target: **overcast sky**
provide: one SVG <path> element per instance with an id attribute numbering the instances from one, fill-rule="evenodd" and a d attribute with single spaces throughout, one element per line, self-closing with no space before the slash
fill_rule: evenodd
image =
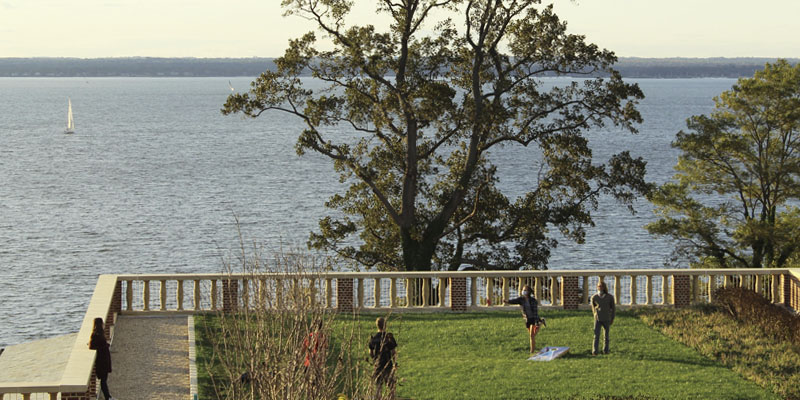
<path id="1" fill-rule="evenodd" d="M 114 57 L 137 56 L 176 57 L 270 57 L 282 55 L 288 40 L 313 28 L 309 22 L 298 17 L 284 17 L 278 0 L 0 0 L 0 57 Z M 800 0 L 577 0 L 558 0 L 555 7 L 561 18 L 569 22 L 570 32 L 585 34 L 589 40 L 624 57 L 800 57 Z M 375 17 L 373 1 L 356 0 L 359 6 L 352 20 L 361 23 L 368 21 L 380 26 L 382 20 Z"/>

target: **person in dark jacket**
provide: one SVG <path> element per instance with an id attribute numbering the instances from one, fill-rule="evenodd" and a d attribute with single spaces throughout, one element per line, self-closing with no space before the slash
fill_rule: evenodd
<path id="1" fill-rule="evenodd" d="M 530 353 L 535 353 L 535 338 L 542 320 L 538 314 L 538 301 L 532 294 L 530 286 L 524 285 L 522 292 L 522 296 L 509 300 L 504 300 L 504 303 L 511 304 L 518 304 L 521 306 L 523 317 L 526 321 L 526 329 L 530 336 Z"/>
<path id="2" fill-rule="evenodd" d="M 610 327 L 613 323 L 615 316 L 615 300 L 613 295 L 609 294 L 605 282 L 600 281 L 597 286 L 598 293 L 592 296 L 591 301 L 591 305 L 594 317 L 594 335 L 592 351 L 592 355 L 597 355 L 598 351 L 599 339 L 601 327 L 604 329 L 604 343 L 603 354 L 609 354 L 609 333 Z"/>
<path id="3" fill-rule="evenodd" d="M 389 398 L 394 398 L 395 384 L 394 368 L 395 369 L 394 359 L 396 356 L 396 350 L 397 344 L 392 333 L 386 332 L 386 320 L 380 316 L 376 321 L 378 332 L 371 337 L 368 345 L 370 354 L 373 360 L 375 368 L 372 379 L 376 386 L 376 398 L 381 398 L 382 390 L 384 384 L 389 387 L 390 393 Z"/>
<path id="4" fill-rule="evenodd" d="M 109 345 L 105 337 L 103 318 L 95 318 L 91 338 L 89 344 L 89 348 L 97 351 L 95 363 L 95 370 L 97 378 L 100 380 L 100 388 L 106 400 L 113 400 L 110 394 L 107 382 L 108 374 L 112 372 L 112 366 Z"/>

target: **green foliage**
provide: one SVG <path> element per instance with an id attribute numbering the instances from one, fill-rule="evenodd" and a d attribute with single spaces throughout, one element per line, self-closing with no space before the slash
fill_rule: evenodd
<path id="1" fill-rule="evenodd" d="M 296 145 L 297 153 L 316 152 L 328 157 L 349 189 L 325 203 L 338 216 L 324 218 L 308 242 L 312 248 L 330 250 L 369 267 L 412 270 L 455 269 L 467 263 L 478 268 L 544 268 L 556 242 L 549 229 L 557 229 L 566 237 L 581 243 L 600 194 L 608 194 L 630 207 L 634 198 L 650 189 L 644 181 L 645 162 L 624 152 L 614 156 L 605 164 L 595 164 L 583 131 L 609 123 L 633 132 L 641 118 L 634 104 L 644 96 L 638 86 L 626 84 L 610 66 L 617 60 L 613 53 L 585 42 L 584 36 L 569 34 L 551 7 L 540 7 L 540 0 L 499 1 L 475 0 L 377 2 L 376 13 L 389 15 L 394 22 L 388 27 L 346 25 L 350 0 L 283 0 L 286 12 L 311 20 L 319 29 L 291 42 L 283 57 L 276 59 L 277 70 L 265 72 L 253 82 L 250 93 L 230 95 L 222 111 L 256 117 L 267 111 L 285 112 L 305 122 Z M 531 147 L 541 158 L 536 181 L 522 183 L 527 193 L 513 200 L 497 188 L 496 169 L 488 154 L 505 146 Z M 554 74 L 609 75 L 546 90 L 539 78 Z M 298 77 L 307 72 L 328 86 L 318 91 L 309 90 Z M 332 41 L 333 49 L 323 51 L 317 43 L 317 33 Z"/>
<path id="2" fill-rule="evenodd" d="M 389 315 L 388 330 L 394 334 L 398 343 L 398 397 L 420 399 L 668 399 L 706 398 L 711 399 L 772 399 L 776 396 L 741 378 L 732 371 L 652 330 L 631 312 L 620 311 L 611 330 L 611 355 L 591 357 L 592 319 L 589 311 L 541 310 L 549 323 L 537 335 L 537 349 L 546 346 L 570 346 L 569 354 L 551 362 L 528 362 L 528 337 L 518 311 L 456 314 L 450 313 Z M 363 338 L 374 332 L 376 315 L 363 314 L 356 317 L 356 324 Z M 353 348 L 363 360 L 366 356 L 366 340 Z M 350 317 L 340 316 L 340 324 L 349 326 L 354 323 Z M 197 327 L 198 336 L 206 331 Z"/>
<path id="3" fill-rule="evenodd" d="M 673 146 L 681 151 L 674 180 L 661 186 L 649 196 L 660 219 L 646 227 L 651 233 L 670 237 L 677 242 L 675 257 L 685 257 L 696 264 L 720 267 L 782 267 L 799 251 L 800 211 L 794 205 L 800 196 L 800 68 L 781 60 L 774 64 L 768 64 L 752 78 L 740 79 L 732 89 L 715 98 L 715 110 L 710 114 L 691 117 L 687 122 L 688 132 L 679 132 Z"/>
<path id="4" fill-rule="evenodd" d="M 772 304 L 769 300 L 751 290 L 744 288 L 733 287 L 719 289 L 713 294 L 714 302 L 724 309 L 734 318 L 741 323 L 755 325 L 759 327 L 766 336 L 777 341 L 786 341 L 794 344 L 800 354 L 800 318 L 784 307 Z"/>
<path id="5" fill-rule="evenodd" d="M 765 325 L 777 323 L 771 316 L 770 305 L 753 306 L 752 302 L 738 302 L 740 310 L 750 308 L 764 312 L 766 316 L 758 316 L 757 312 L 750 319 L 738 320 L 732 317 L 727 309 L 714 305 L 705 305 L 692 308 L 678 309 L 641 309 L 637 311 L 643 321 L 649 325 L 661 330 L 664 334 L 696 350 L 704 356 L 713 359 L 726 366 L 745 378 L 773 391 L 783 399 L 800 399 L 800 349 L 797 345 L 785 340 L 777 340 L 764 332 L 773 329 Z M 737 303 L 733 291 L 722 292 L 730 304 Z M 739 398 L 750 398 L 747 394 Z"/>

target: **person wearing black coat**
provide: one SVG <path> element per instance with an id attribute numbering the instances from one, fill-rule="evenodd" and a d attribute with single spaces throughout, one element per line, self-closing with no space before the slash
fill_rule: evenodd
<path id="1" fill-rule="evenodd" d="M 103 318 L 95 318 L 91 338 L 89 344 L 89 348 L 97 351 L 95 366 L 96 375 L 100 382 L 100 386 L 105 399 L 108 400 L 113 400 L 110 394 L 107 382 L 108 374 L 112 372 L 112 366 L 109 345 L 105 337 Z"/>

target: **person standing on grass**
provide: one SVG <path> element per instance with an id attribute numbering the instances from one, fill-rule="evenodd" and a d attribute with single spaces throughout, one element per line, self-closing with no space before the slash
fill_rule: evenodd
<path id="1" fill-rule="evenodd" d="M 603 354 L 609 354 L 609 333 L 610 327 L 613 323 L 615 316 L 615 300 L 613 295 L 609 294 L 605 282 L 600 281 L 597 286 L 598 293 L 592 296 L 591 301 L 591 305 L 594 317 L 594 335 L 592 351 L 592 355 L 597 355 L 601 326 L 604 330 L 604 343 Z"/>
<path id="2" fill-rule="evenodd" d="M 530 353 L 535 353 L 535 338 L 541 324 L 541 320 L 538 314 L 538 301 L 532 294 L 531 286 L 525 285 L 522 290 L 522 296 L 509 300 L 504 300 L 504 303 L 511 304 L 519 304 L 521 307 L 523 316 L 526 321 L 526 330 L 528 331 L 530 338 Z"/>
<path id="3" fill-rule="evenodd" d="M 384 383 L 389 389 L 389 398 L 394 398 L 395 388 L 395 365 L 394 360 L 396 356 L 396 350 L 397 344 L 392 334 L 386 331 L 386 320 L 380 316 L 376 321 L 378 332 L 370 338 L 368 346 L 375 367 L 372 379 L 376 386 L 375 399 L 381 398 Z"/>
<path id="4" fill-rule="evenodd" d="M 95 318 L 90 341 L 88 345 L 91 350 L 96 350 L 95 370 L 97 378 L 100 380 L 100 387 L 104 397 L 107 400 L 114 400 L 110 395 L 107 382 L 108 374 L 112 372 L 112 366 L 109 345 L 105 337 L 103 318 Z"/>
<path id="5" fill-rule="evenodd" d="M 323 323 L 320 319 L 312 323 L 313 329 L 304 340 L 303 345 L 303 350 L 305 357 L 303 365 L 307 368 L 313 365 L 317 368 L 324 366 L 324 362 L 327 354 L 327 338 L 323 330 Z"/>

